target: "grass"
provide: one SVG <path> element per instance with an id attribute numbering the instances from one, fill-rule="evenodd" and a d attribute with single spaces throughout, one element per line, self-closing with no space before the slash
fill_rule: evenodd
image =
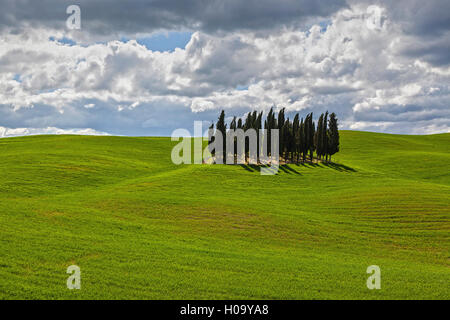
<path id="1" fill-rule="evenodd" d="M 96 137 L 78 136 L 37 136 L 0 139 L 0 299 L 450 299 L 450 265 L 450 134 L 427 136 L 405 136 L 343 131 L 341 135 L 341 152 L 333 158 L 335 165 L 289 165 L 282 168 L 277 176 L 261 176 L 256 167 L 216 165 L 173 165 L 169 159 L 173 144 L 169 138 Z M 81 267 L 82 290 L 67 290 L 65 269 L 73 263 Z M 368 290 L 366 269 L 370 264 L 381 267 L 381 290 Z"/>

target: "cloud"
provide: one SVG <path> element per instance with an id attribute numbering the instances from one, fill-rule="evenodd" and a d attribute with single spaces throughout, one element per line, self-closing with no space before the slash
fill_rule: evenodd
<path id="1" fill-rule="evenodd" d="M 41 17 L 30 13 L 36 4 L 31 3 L 26 12 L 16 13 L 27 1 L 15 5 L 8 1 L 0 19 L 13 19 L 17 30 L 4 26 L 0 40 L 0 125 L 9 128 L 59 128 L 63 130 L 82 128 L 122 135 L 169 135 L 175 128 L 192 126 L 194 120 L 216 121 L 219 109 L 226 109 L 228 115 L 242 116 L 251 109 L 268 110 L 271 106 L 286 107 L 289 116 L 298 111 L 319 113 L 329 110 L 337 113 L 343 128 L 404 133 L 421 133 L 447 131 L 450 124 L 449 104 L 450 100 L 450 70 L 447 38 L 450 31 L 441 22 L 436 33 L 426 27 L 432 22 L 424 17 L 417 18 L 421 27 L 413 26 L 410 21 L 416 18 L 408 8 L 406 13 L 398 12 L 400 6 L 390 1 L 349 1 L 349 5 L 339 3 L 328 8 L 321 4 L 305 4 L 302 12 L 293 1 L 283 1 L 278 7 L 265 2 L 257 9 L 253 2 L 229 2 L 211 13 L 206 5 L 202 15 L 193 11 L 200 2 L 191 2 L 192 8 L 172 2 L 153 2 L 152 7 L 163 13 L 154 27 L 145 23 L 138 27 L 141 16 L 146 14 L 147 2 L 139 1 L 130 6 L 130 13 L 141 9 L 133 21 L 128 11 L 119 19 L 123 3 L 112 2 L 94 17 L 86 16 L 87 22 L 99 27 L 93 31 L 87 28 L 87 37 L 97 37 L 105 27 L 113 35 L 116 31 L 141 32 L 163 28 L 197 27 L 186 47 L 163 52 L 154 51 L 134 40 L 125 41 L 113 40 L 96 43 L 60 41 L 54 39 L 71 39 L 73 33 L 56 29 L 58 9 L 52 8 Z M 261 25 L 257 12 L 263 17 L 278 18 L 283 22 Z M 297 29 L 293 16 L 305 18 L 311 24 Z M 382 12 L 380 24 L 373 28 L 373 23 L 378 21 L 373 12 Z M 241 12 L 248 22 L 237 21 L 236 12 Z M 80 3 L 93 9 L 99 2 Z M 432 8 L 415 11 L 420 14 L 429 13 Z M 45 1 L 42 6 L 50 5 L 51 1 Z M 316 16 L 327 16 L 325 24 L 322 18 Z M 247 9 L 251 4 L 256 12 Z M 225 20 L 231 25 L 224 27 Z"/>
<path id="2" fill-rule="evenodd" d="M 89 128 L 75 129 L 63 129 L 51 127 L 43 128 L 10 128 L 0 127 L 0 137 L 2 138 L 7 137 L 11 137 L 29 135 L 42 135 L 59 134 L 82 135 L 109 135 L 106 133 L 97 131 Z"/>
<path id="3" fill-rule="evenodd" d="M 270 0 L 249 0 L 245 1 L 237 0 L 193 0 L 189 1 L 167 0 L 135 0 L 126 2 L 119 0 L 100 1 L 96 0 L 80 0 L 75 3 L 81 7 L 83 33 L 88 33 L 91 38 L 143 33 L 150 33 L 161 30 L 196 30 L 210 33 L 223 31 L 227 32 L 239 30 L 266 30 L 281 26 L 286 26 L 303 24 L 315 17 L 327 17 L 346 6 L 346 2 L 342 0 L 309 1 L 305 0 L 281 0 L 276 3 Z M 0 27 L 7 28 L 13 26 L 15 30 L 32 26 L 36 28 L 64 29 L 67 16 L 66 9 L 74 1 L 62 0 L 42 0 L 38 2 L 31 0 L 1 0 Z M 80 37 L 88 36 L 80 33 Z"/>

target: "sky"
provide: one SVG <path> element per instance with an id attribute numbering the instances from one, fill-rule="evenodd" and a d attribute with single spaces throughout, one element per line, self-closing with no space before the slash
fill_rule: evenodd
<path id="1" fill-rule="evenodd" d="M 169 136 L 175 129 L 184 128 L 192 131 L 194 121 L 203 121 L 206 126 L 216 119 L 223 108 L 228 116 L 244 117 L 249 111 L 285 108 L 291 119 L 296 112 L 303 116 L 312 111 L 316 116 L 327 110 L 337 114 L 342 129 L 408 134 L 429 134 L 450 132 L 450 0 L 327 0 L 317 1 L 295 0 L 178 0 L 130 0 L 77 0 L 0 0 L 0 137 L 33 134 L 103 134 L 141 136 Z M 67 7 L 74 4 L 80 7 L 80 29 L 70 29 L 65 22 L 72 15 L 66 13 Z"/>

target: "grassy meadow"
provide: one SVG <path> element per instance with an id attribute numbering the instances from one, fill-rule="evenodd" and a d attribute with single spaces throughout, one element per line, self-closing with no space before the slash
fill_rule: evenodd
<path id="1" fill-rule="evenodd" d="M 347 131 L 341 131 L 341 153 L 333 157 L 336 165 L 312 164 L 282 166 L 277 176 L 261 176 L 257 167 L 222 165 L 175 165 L 169 160 L 174 143 L 168 138 L 104 137 L 84 136 L 34 136 L 0 139 L 0 299 L 450 299 L 450 134 L 426 136 L 409 136 Z M 366 286 L 366 267 L 377 264 L 381 269 L 381 290 L 369 290 Z M 81 290 L 68 290 L 66 268 L 74 263 L 81 268 Z"/>

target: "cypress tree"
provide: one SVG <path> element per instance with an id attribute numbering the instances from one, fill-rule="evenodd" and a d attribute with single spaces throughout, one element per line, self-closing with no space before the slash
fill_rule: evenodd
<path id="1" fill-rule="evenodd" d="M 318 159 L 321 159 L 321 157 L 323 154 L 323 122 L 324 116 L 322 113 L 320 117 L 319 117 L 317 130 L 316 137 L 317 137 L 316 142 L 316 151 Z"/>
<path id="2" fill-rule="evenodd" d="M 329 140 L 329 146 L 328 151 L 330 155 L 330 163 L 331 161 L 331 156 L 338 152 L 339 152 L 339 143 L 340 145 L 339 139 L 338 120 L 335 113 L 331 113 L 330 115 L 329 124 L 328 134 Z"/>
<path id="3" fill-rule="evenodd" d="M 307 117 L 305 121 L 306 121 L 305 125 L 306 137 L 306 153 L 310 152 L 310 157 L 311 163 L 313 160 L 313 153 L 315 148 L 314 145 L 315 126 L 312 119 L 314 114 L 310 113 Z"/>
<path id="4" fill-rule="evenodd" d="M 284 159 L 285 143 L 285 138 L 284 140 L 285 134 L 284 130 L 285 120 L 285 109 L 283 108 L 279 111 L 278 118 L 279 140 L 279 145 L 280 157 L 283 157 Z"/>
<path id="5" fill-rule="evenodd" d="M 299 160 L 300 144 L 300 127 L 299 114 L 297 113 L 294 118 L 293 123 L 293 129 L 292 127 L 293 133 L 293 152 L 296 158 L 296 160 L 297 164 Z"/>
<path id="6" fill-rule="evenodd" d="M 266 129 L 268 129 L 268 125 L 267 118 L 264 122 L 264 128 L 266 131 L 265 130 L 265 135 L 263 137 L 263 143 L 266 144 L 266 157 L 268 157 L 269 153 L 269 144 L 268 146 L 269 139 L 269 135 L 267 134 L 268 130 Z"/>
<path id="7" fill-rule="evenodd" d="M 287 149 L 287 153 L 286 157 L 291 159 L 289 160 L 293 163 L 293 159 L 295 150 L 295 144 L 293 130 L 293 124 L 288 118 L 285 125 L 286 129 L 286 139 Z"/>
<path id="8" fill-rule="evenodd" d="M 265 122 L 265 127 L 267 135 L 267 156 L 271 155 L 271 133 L 272 125 L 273 111 L 273 107 L 272 107 L 269 112 L 267 118 Z"/>
<path id="9" fill-rule="evenodd" d="M 260 138 L 259 134 L 261 129 L 262 129 L 262 123 L 263 111 L 262 111 L 257 115 L 256 122 L 256 128 L 255 128 L 257 132 L 257 161 L 259 164 L 260 154 Z"/>
<path id="10" fill-rule="evenodd" d="M 300 151 L 302 154 L 302 161 L 305 162 L 306 158 L 306 142 L 305 125 L 304 120 L 305 119 L 301 118 L 300 129 Z"/>
<path id="11" fill-rule="evenodd" d="M 314 137 L 315 133 L 315 124 L 313 120 L 312 119 L 313 116 L 311 112 L 310 122 L 311 120 L 311 127 L 310 125 L 311 131 L 311 137 Z M 313 140 L 310 146 L 310 154 L 311 162 L 313 162 L 313 155 L 315 148 L 315 147 Z"/>
<path id="12" fill-rule="evenodd" d="M 208 149 L 212 156 L 214 157 L 215 155 L 215 151 L 212 147 L 211 149 L 211 144 L 213 143 L 215 139 L 214 132 L 214 124 L 213 122 L 209 128 L 208 133 Z"/>
<path id="13" fill-rule="evenodd" d="M 233 118 L 233 119 L 230 124 L 230 129 L 235 130 L 236 130 L 237 126 L 237 119 L 235 115 Z"/>
<path id="14" fill-rule="evenodd" d="M 283 127 L 285 123 L 285 108 L 283 108 L 279 111 L 278 118 L 278 128 L 280 131 Z"/>
<path id="15" fill-rule="evenodd" d="M 222 110 L 217 123 L 216 126 L 217 131 L 218 131 L 222 134 L 223 140 L 223 151 L 222 149 L 223 162 L 225 165 L 226 161 L 226 130 L 227 126 L 225 123 L 225 114 L 224 110 Z"/>
<path id="16" fill-rule="evenodd" d="M 268 124 L 268 154 L 272 155 L 272 151 L 271 148 L 272 144 L 271 137 L 271 130 L 276 129 L 278 129 L 277 120 L 275 117 L 275 114 L 272 107 L 269 112 L 267 120 Z M 278 141 L 278 145 L 279 147 L 279 143 Z"/>
<path id="17" fill-rule="evenodd" d="M 243 129 L 243 123 L 242 118 L 239 118 L 237 122 L 237 129 Z M 237 156 L 238 151 L 237 148 L 237 143 L 236 145 L 236 152 L 235 152 Z M 242 153 L 242 150 L 241 151 Z"/>
<path id="18" fill-rule="evenodd" d="M 252 112 L 249 112 L 247 115 L 244 125 L 243 130 L 245 131 L 251 128 L 252 128 L 252 122 L 253 124 L 252 116 Z M 244 150 L 245 154 L 245 159 L 246 163 L 248 161 L 249 143 L 249 138 L 247 137 L 245 137 L 245 144 L 244 142 L 245 148 Z"/>
<path id="19" fill-rule="evenodd" d="M 237 127 L 238 129 L 242 129 L 243 127 L 242 120 L 243 119 L 239 118 L 237 123 Z"/>
<path id="20" fill-rule="evenodd" d="M 252 128 L 256 130 L 257 128 L 257 120 L 258 114 L 256 110 L 254 111 L 253 111 L 252 115 L 252 119 L 251 128 Z"/>
<path id="21" fill-rule="evenodd" d="M 328 148 L 328 132 L 327 128 L 328 116 L 328 111 L 327 111 L 324 116 L 323 120 L 322 135 L 322 154 L 325 155 L 325 160 L 328 161 L 328 153 L 329 155 Z"/>
<path id="22" fill-rule="evenodd" d="M 308 153 L 311 147 L 312 142 L 311 129 L 310 114 L 308 114 L 305 119 L 305 126 L 304 124 L 305 132 L 305 154 L 309 154 Z"/>
<path id="23" fill-rule="evenodd" d="M 249 112 L 247 115 L 247 116 L 244 123 L 243 129 L 246 130 L 250 129 L 251 128 L 252 120 L 252 112 Z"/>
<path id="24" fill-rule="evenodd" d="M 285 161 L 287 164 L 288 157 L 289 159 L 290 145 L 290 122 L 289 118 L 287 118 L 283 127 L 283 141 L 285 153 Z"/>
<path id="25" fill-rule="evenodd" d="M 237 139 L 235 136 L 233 139 L 233 158 L 234 160 L 237 153 Z M 235 130 L 237 129 L 237 125 L 236 116 L 234 116 L 233 119 L 230 124 L 230 129 L 234 131 Z M 235 160 L 232 161 L 235 162 Z"/>

